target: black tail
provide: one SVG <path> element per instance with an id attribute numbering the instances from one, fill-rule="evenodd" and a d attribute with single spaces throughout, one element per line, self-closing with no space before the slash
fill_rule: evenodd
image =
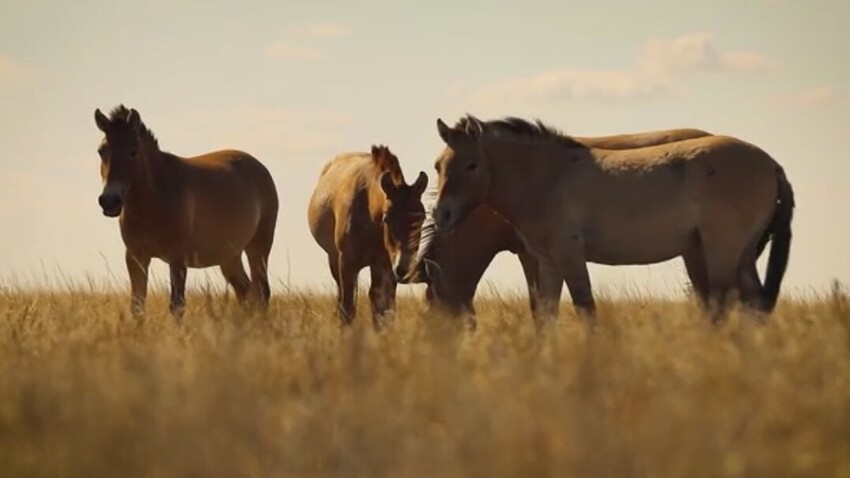
<path id="1" fill-rule="evenodd" d="M 792 236 L 791 225 L 795 203 L 793 189 L 782 168 L 777 165 L 777 175 L 778 195 L 776 208 L 771 221 L 761 238 L 758 245 L 758 256 L 764 249 L 768 240 L 772 240 L 765 279 L 764 290 L 765 307 L 767 311 L 772 311 L 776 304 L 783 278 L 787 268 Z"/>

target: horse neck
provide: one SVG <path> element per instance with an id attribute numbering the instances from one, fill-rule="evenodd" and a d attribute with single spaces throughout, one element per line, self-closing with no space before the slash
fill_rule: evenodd
<path id="1" fill-rule="evenodd" d="M 175 157 L 156 149 L 147 152 L 139 163 L 136 173 L 136 179 L 133 184 L 132 192 L 128 198 L 130 207 L 137 210 L 146 210 L 170 206 L 170 194 L 173 190 L 168 183 L 174 176 Z"/>
<path id="2" fill-rule="evenodd" d="M 546 181 L 551 179 L 551 175 L 554 170 L 551 155 L 547 154 L 548 148 L 545 144 L 541 147 L 525 141 L 514 141 L 507 139 L 494 139 L 481 144 L 488 166 L 490 181 L 486 203 L 510 223 L 514 225 L 528 214 L 527 208 L 535 205 L 534 196 L 538 195 L 549 186 Z"/>

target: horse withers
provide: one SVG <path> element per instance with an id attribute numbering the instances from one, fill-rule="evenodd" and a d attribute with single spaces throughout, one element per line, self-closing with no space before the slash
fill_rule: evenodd
<path id="1" fill-rule="evenodd" d="M 240 303 L 250 302 L 265 310 L 269 302 L 268 261 L 273 242 L 278 211 L 278 197 L 272 176 L 263 164 L 247 153 L 233 150 L 217 151 L 194 157 L 181 157 L 161 150 L 155 137 L 142 121 L 138 112 L 121 105 L 111 111 L 108 117 L 97 108 L 94 115 L 96 125 L 105 135 L 98 149 L 104 186 L 98 202 L 105 217 L 119 217 L 121 236 L 126 247 L 125 258 L 131 284 L 131 309 L 134 315 L 142 312 L 147 294 L 148 268 L 153 257 L 169 264 L 171 289 L 170 310 L 178 318 L 182 317 L 185 304 L 185 287 L 187 268 L 202 268 L 218 265 Z M 251 274 L 249 279 L 242 262 L 243 251 L 247 256 Z"/>
<path id="2" fill-rule="evenodd" d="M 782 167 L 766 153 L 752 144 L 727 136 L 709 136 L 644 148 L 614 151 L 590 147 L 543 124 L 514 119 L 483 122 L 469 115 L 452 128 L 437 120 L 438 133 L 447 145 L 436 161 L 439 180 L 434 218 L 437 230 L 451 230 L 481 204 L 487 204 L 515 228 L 526 249 L 535 257 L 538 267 L 535 295 L 540 320 L 557 317 L 562 284 L 566 282 L 575 307 L 592 318 L 596 309 L 586 262 L 614 265 L 655 263 L 682 256 L 696 291 L 717 319 L 735 290 L 746 305 L 768 313 L 775 306 L 789 257 L 794 194 Z M 757 273 L 756 258 L 769 240 L 773 240 L 763 287 Z"/>
<path id="3" fill-rule="evenodd" d="M 308 220 L 311 233 L 321 248 L 326 252 L 331 273 L 337 285 L 338 313 L 342 325 L 351 324 L 355 315 L 355 298 L 358 272 L 365 267 L 370 267 L 371 283 L 369 294 L 374 326 L 380 329 L 394 312 L 397 283 L 408 275 L 407 267 L 418 247 L 419 230 L 425 218 L 425 211 L 421 198 L 428 182 L 427 175 L 422 171 L 413 185 L 407 185 L 397 158 L 386 146 L 373 146 L 370 152 L 351 152 L 338 155 L 323 167 L 308 206 Z"/>
<path id="4" fill-rule="evenodd" d="M 535 313 L 534 291 L 536 287 L 537 263 L 533 255 L 526 251 L 522 241 L 512 226 L 488 206 L 480 205 L 465 220 L 457 224 L 450 234 L 438 234 L 434 225 L 433 216 L 429 216 L 422 228 L 420 246 L 411 268 L 411 282 L 427 283 L 425 294 L 427 307 L 454 316 L 465 314 L 475 314 L 473 301 L 477 287 L 485 271 L 499 252 L 508 251 L 518 256 L 527 284 L 531 310 Z M 697 138 L 712 135 L 704 130 L 690 128 L 677 128 L 647 132 L 589 137 L 575 137 L 582 143 L 599 149 L 633 149 Z"/>

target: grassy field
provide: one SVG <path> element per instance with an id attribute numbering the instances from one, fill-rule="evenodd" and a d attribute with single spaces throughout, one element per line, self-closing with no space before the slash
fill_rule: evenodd
<path id="1" fill-rule="evenodd" d="M 0 477 L 82 476 L 221 477 L 261 476 L 436 477 L 558 476 L 563 477 L 846 477 L 850 471 L 850 358 L 848 354 L 848 297 L 838 289 L 819 298 L 785 300 L 764 325 L 737 314 L 716 328 L 703 321 L 692 303 L 637 299 L 601 302 L 598 329 L 590 334 L 564 303 L 561 321 L 543 336 L 535 335 L 524 299 L 494 298 L 479 300 L 479 327 L 471 333 L 444 318 L 423 316 L 419 300 L 403 299 L 394 327 L 378 335 L 372 331 L 363 297 L 356 327 L 341 332 L 334 318 L 332 296 L 294 293 L 276 295 L 268 317 L 242 314 L 226 296 L 191 295 L 185 323 L 178 327 L 168 314 L 164 296 L 152 296 L 143 322 L 128 317 L 125 293 L 28 292 L 9 286 L 0 289 Z"/>

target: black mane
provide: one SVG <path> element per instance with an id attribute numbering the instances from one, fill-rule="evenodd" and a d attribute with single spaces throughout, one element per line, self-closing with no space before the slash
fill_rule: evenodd
<path id="1" fill-rule="evenodd" d="M 128 118 L 131 110 L 127 108 L 123 104 L 119 104 L 110 111 L 108 116 L 111 123 L 115 124 L 119 124 L 123 123 L 125 126 L 128 122 Z M 142 127 L 143 135 L 147 140 L 152 142 L 155 147 L 159 150 L 158 140 L 150 129 L 140 119 L 140 123 Z"/>
<path id="2" fill-rule="evenodd" d="M 513 116 L 509 116 L 498 119 L 482 121 L 468 114 L 456 123 L 455 128 L 468 131 L 469 126 L 475 122 L 480 122 L 486 131 L 498 134 L 505 135 L 505 134 L 523 138 L 555 140 L 576 147 L 585 147 L 582 143 L 567 135 L 553 127 L 545 124 L 540 120 L 536 118 L 533 122 L 525 119 Z"/>

